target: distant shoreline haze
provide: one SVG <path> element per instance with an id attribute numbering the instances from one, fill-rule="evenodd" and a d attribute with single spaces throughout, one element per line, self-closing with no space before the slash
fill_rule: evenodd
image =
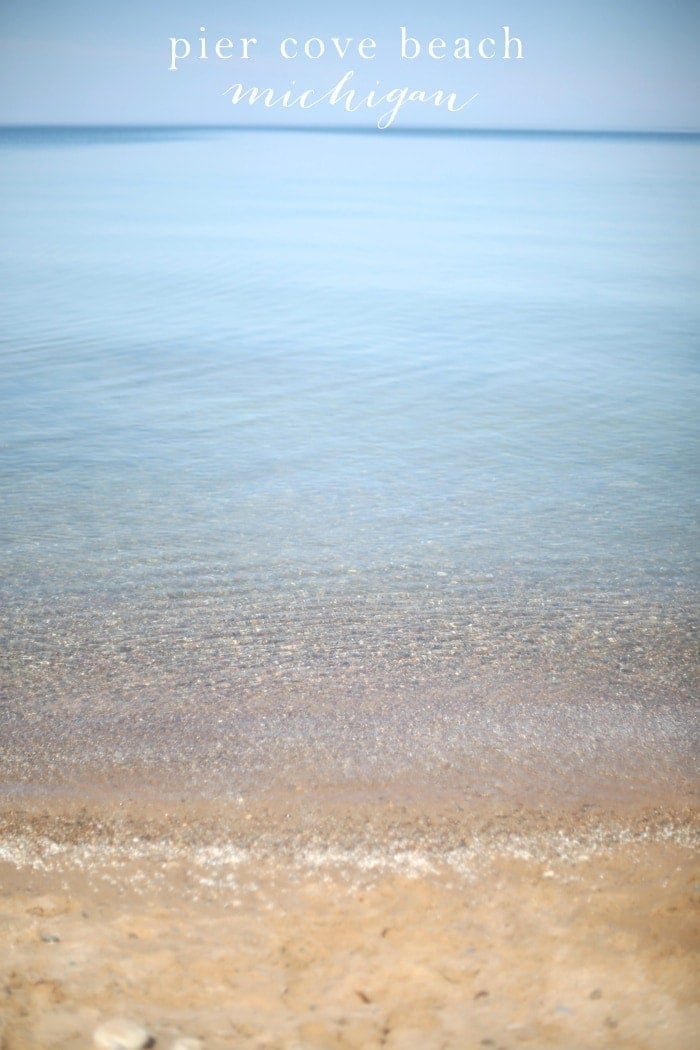
<path id="1" fill-rule="evenodd" d="M 19 132 L 51 133 L 70 132 L 130 132 L 153 133 L 162 131 L 201 132 L 264 132 L 367 135 L 376 134 L 378 129 L 371 124 L 264 123 L 233 122 L 227 123 L 164 122 L 160 123 L 99 123 L 79 122 L 71 123 L 53 122 L 45 123 L 11 122 L 0 124 L 0 134 Z M 394 136 L 521 137 L 629 140 L 663 139 L 693 142 L 700 140 L 700 129 L 635 128 L 606 128 L 588 127 L 584 128 L 512 127 L 471 127 L 443 125 L 394 125 L 389 129 Z"/>

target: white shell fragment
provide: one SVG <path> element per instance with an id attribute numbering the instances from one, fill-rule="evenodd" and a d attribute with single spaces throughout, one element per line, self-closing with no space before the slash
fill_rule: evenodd
<path id="1" fill-rule="evenodd" d="M 141 1025 L 128 1019 L 114 1018 L 100 1025 L 93 1033 L 93 1043 L 100 1050 L 140 1050 L 152 1044 L 149 1032 Z"/>

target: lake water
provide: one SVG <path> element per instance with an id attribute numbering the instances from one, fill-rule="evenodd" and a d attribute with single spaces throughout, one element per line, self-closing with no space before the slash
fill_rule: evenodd
<path id="1" fill-rule="evenodd" d="M 630 761 L 669 778 L 690 771 L 695 738 L 693 617 L 697 595 L 698 243 L 700 140 L 696 137 L 354 134 L 208 129 L 6 129 L 0 133 L 0 208 L 7 249 L 2 262 L 2 511 L 5 777 L 10 783 L 50 782 L 82 769 L 165 769 L 197 785 L 211 780 L 231 790 L 303 769 L 327 781 L 420 771 L 460 779 L 480 761 L 493 791 L 507 789 L 490 756 L 507 756 L 509 784 L 538 762 L 572 781 L 624 773 Z"/>

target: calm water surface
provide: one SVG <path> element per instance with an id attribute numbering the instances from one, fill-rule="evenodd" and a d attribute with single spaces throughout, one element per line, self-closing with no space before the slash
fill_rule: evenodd
<path id="1" fill-rule="evenodd" d="M 164 130 L 0 132 L 0 207 L 7 248 L 1 267 L 3 644 L 8 777 L 41 779 L 88 752 L 98 765 L 157 760 L 238 784 L 242 774 L 293 758 L 345 775 L 359 769 L 448 763 L 453 771 L 493 747 L 543 757 L 558 738 L 564 767 L 598 771 L 629 749 L 681 766 L 692 749 L 693 609 L 696 595 L 699 140 L 358 135 Z M 557 715 L 544 735 L 537 700 Z"/>

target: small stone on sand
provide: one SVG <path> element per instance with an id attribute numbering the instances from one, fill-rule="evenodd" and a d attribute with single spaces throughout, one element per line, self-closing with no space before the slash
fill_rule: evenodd
<path id="1" fill-rule="evenodd" d="M 93 1036 L 94 1045 L 101 1050 L 142 1050 L 153 1043 L 147 1030 L 141 1025 L 128 1019 L 114 1018 L 101 1025 L 94 1031 Z"/>
<path id="2" fill-rule="evenodd" d="M 203 1050 L 204 1046 L 203 1042 L 200 1039 L 192 1037 L 185 1037 L 183 1038 L 178 1038 L 172 1045 L 171 1050 Z"/>

